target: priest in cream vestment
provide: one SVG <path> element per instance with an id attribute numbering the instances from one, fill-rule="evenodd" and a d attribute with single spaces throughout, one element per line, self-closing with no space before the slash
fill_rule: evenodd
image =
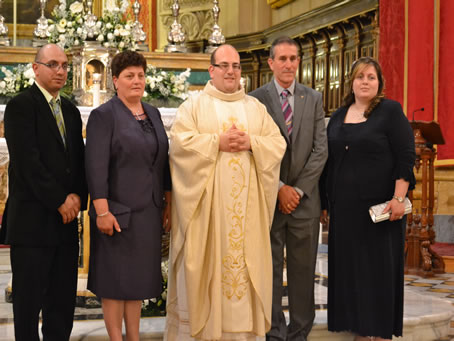
<path id="1" fill-rule="evenodd" d="M 209 69 L 211 80 L 200 94 L 194 95 L 180 106 L 170 134 L 170 159 L 173 188 L 172 221 L 169 284 L 167 304 L 167 320 L 165 340 L 252 340 L 263 339 L 271 324 L 272 284 L 272 261 L 269 235 L 278 191 L 280 163 L 286 148 L 286 143 L 265 107 L 256 99 L 246 95 L 240 84 L 241 71 L 239 55 L 231 45 L 223 45 L 217 49 L 212 57 Z"/>

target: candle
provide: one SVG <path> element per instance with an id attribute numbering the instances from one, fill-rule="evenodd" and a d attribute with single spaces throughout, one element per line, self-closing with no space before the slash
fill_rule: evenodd
<path id="1" fill-rule="evenodd" d="M 98 107 L 100 104 L 100 94 L 101 76 L 103 76 L 99 73 L 93 73 L 93 85 L 92 89 L 93 97 L 93 107 Z"/>
<path id="2" fill-rule="evenodd" d="M 17 0 L 14 0 L 13 3 L 13 46 L 16 46 L 17 28 Z"/>

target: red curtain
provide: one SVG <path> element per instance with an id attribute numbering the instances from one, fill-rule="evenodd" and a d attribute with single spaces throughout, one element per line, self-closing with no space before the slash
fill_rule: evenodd
<path id="1" fill-rule="evenodd" d="M 410 120 L 413 118 L 413 112 L 424 107 L 424 111 L 415 112 L 414 116 L 415 120 L 431 121 L 434 119 L 434 2 L 425 0 L 412 0 L 408 2 L 408 79 L 407 102 L 407 115 Z"/>
<path id="2" fill-rule="evenodd" d="M 438 146 L 438 159 L 443 160 L 450 159 L 454 162 L 454 95 L 453 91 L 454 67 L 453 59 L 454 39 L 454 20 L 452 16 L 454 12 L 454 1 L 440 1 L 439 50 L 439 73 L 438 96 L 438 119 L 446 144 Z"/>
<path id="3" fill-rule="evenodd" d="M 404 73 L 404 53 L 403 44 L 405 40 L 405 0 L 380 0 L 379 6 L 380 30 L 379 59 L 385 80 L 385 93 L 388 98 L 398 101 L 403 105 Z"/>
<path id="4" fill-rule="evenodd" d="M 438 146 L 438 153 L 437 160 L 445 160 L 442 164 L 454 164 L 454 115 L 450 113 L 454 106 L 454 95 L 451 90 L 454 77 L 454 63 L 452 63 L 452 51 L 454 44 L 454 21 L 451 16 L 454 11 L 454 1 L 439 0 L 440 10 L 439 23 L 434 22 L 434 14 L 436 10 L 434 1 L 420 0 L 379 0 L 380 22 L 380 32 L 379 61 L 382 66 L 386 84 L 386 97 L 399 101 L 403 106 L 405 95 L 404 91 L 405 77 L 404 71 L 407 66 L 407 78 L 406 109 L 407 117 L 411 120 L 416 109 L 424 108 L 424 111 L 416 111 L 415 120 L 431 121 L 436 119 L 441 127 L 446 144 Z M 435 62 L 435 37 L 439 37 L 438 83 L 435 84 L 434 70 Z M 434 112 L 435 88 L 438 92 L 438 113 L 436 118 Z M 406 32 L 408 36 L 408 55 L 405 61 L 405 36 Z M 408 7 L 407 17 L 405 11 L 406 2 Z"/>

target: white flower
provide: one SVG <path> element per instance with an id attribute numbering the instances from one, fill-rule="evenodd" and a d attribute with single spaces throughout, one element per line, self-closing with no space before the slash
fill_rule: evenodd
<path id="1" fill-rule="evenodd" d="M 81 18 L 80 17 L 77 21 L 78 24 L 83 24 L 83 19 Z"/>
<path id="2" fill-rule="evenodd" d="M 0 87 L 1 89 L 5 89 L 6 87 L 6 82 L 4 81 L 0 81 Z"/>
<path id="3" fill-rule="evenodd" d="M 156 298 L 153 298 L 149 300 L 152 302 L 155 303 L 157 302 Z"/>
<path id="4" fill-rule="evenodd" d="M 66 31 L 64 27 L 62 27 L 59 23 L 58 25 L 57 23 L 56 28 L 59 33 L 65 33 L 65 31 Z"/>
<path id="5" fill-rule="evenodd" d="M 101 33 L 99 36 L 98 34 L 97 40 L 101 42 L 104 40 L 104 37 Z"/>
<path id="6" fill-rule="evenodd" d="M 81 35 L 83 31 L 81 27 L 78 27 L 76 32 L 77 32 L 78 35 Z"/>
<path id="7" fill-rule="evenodd" d="M 167 75 L 167 72 L 163 71 L 161 71 L 161 75 L 164 77 L 168 76 Z"/>
<path id="8" fill-rule="evenodd" d="M 66 11 L 66 3 L 61 3 L 59 6 L 59 10 L 63 12 Z"/>
<path id="9" fill-rule="evenodd" d="M 31 67 L 29 68 L 25 71 L 23 75 L 24 75 L 25 78 L 30 79 L 35 77 L 35 75 L 33 70 Z"/>
<path id="10" fill-rule="evenodd" d="M 69 8 L 72 14 L 82 13 L 84 7 L 82 3 L 78 1 L 76 1 L 72 3 Z"/>
<path id="11" fill-rule="evenodd" d="M 115 36 L 119 36 L 120 34 L 120 32 L 117 28 L 116 30 L 115 28 L 114 33 Z"/>
<path id="12" fill-rule="evenodd" d="M 148 95 L 149 94 L 145 91 L 144 90 L 143 97 L 147 97 Z"/>
<path id="13" fill-rule="evenodd" d="M 129 24 L 126 24 L 124 28 L 127 30 L 131 30 L 131 28 Z"/>
<path id="14" fill-rule="evenodd" d="M 69 27 L 69 28 L 73 26 L 73 22 L 72 21 L 68 21 L 67 23 L 67 27 Z"/>
<path id="15" fill-rule="evenodd" d="M 111 29 L 113 28 L 113 25 L 109 22 L 106 24 L 106 28 L 110 30 Z"/>
<path id="16" fill-rule="evenodd" d="M 124 37 L 127 36 L 131 35 L 130 34 L 130 31 L 126 29 L 121 29 L 120 31 L 120 35 Z"/>
<path id="17" fill-rule="evenodd" d="M 125 44 L 122 40 L 118 45 L 119 48 L 124 48 Z"/>
<path id="18" fill-rule="evenodd" d="M 73 44 L 76 46 L 78 46 L 80 43 L 78 39 L 75 39 Z"/>
<path id="19" fill-rule="evenodd" d="M 104 45 L 104 47 L 108 48 L 110 46 L 109 42 L 106 42 L 102 45 Z"/>
<path id="20" fill-rule="evenodd" d="M 30 86 L 34 84 L 35 79 L 33 78 L 32 78 L 28 80 L 28 82 Z"/>
<path id="21" fill-rule="evenodd" d="M 65 27 L 67 23 L 66 19 L 62 18 L 64 19 L 62 19 L 59 21 L 59 25 L 62 27 Z"/>
<path id="22" fill-rule="evenodd" d="M 60 42 L 64 43 L 66 40 L 66 36 L 64 34 L 60 34 L 58 38 Z"/>
<path id="23" fill-rule="evenodd" d="M 107 35 L 107 39 L 109 40 L 113 40 L 114 38 L 114 36 L 110 31 Z"/>
<path id="24" fill-rule="evenodd" d="M 165 300 L 167 299 L 167 290 L 164 290 L 161 295 L 162 299 Z"/>
<path id="25" fill-rule="evenodd" d="M 96 26 L 98 27 L 96 28 L 101 28 L 102 24 L 102 22 L 101 21 L 97 21 Z"/>

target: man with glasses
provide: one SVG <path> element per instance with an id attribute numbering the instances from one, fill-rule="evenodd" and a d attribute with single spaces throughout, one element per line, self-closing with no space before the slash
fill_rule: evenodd
<path id="1" fill-rule="evenodd" d="M 82 124 L 79 111 L 71 102 L 58 94 L 67 81 L 68 61 L 63 50 L 56 45 L 48 44 L 39 50 L 33 64 L 35 82 L 30 88 L 13 98 L 6 107 L 4 118 L 5 134 L 10 156 L 9 173 L 9 195 L 4 213 L 2 231 L 3 242 L 11 245 L 12 288 L 15 335 L 16 341 L 39 341 L 38 331 L 39 315 L 42 310 L 42 333 L 45 340 L 68 341 L 72 330 L 77 284 L 78 258 L 78 232 L 77 215 L 86 207 L 87 195 L 84 167 L 84 145 L 82 137 Z"/>
<path id="2" fill-rule="evenodd" d="M 285 142 L 273 120 L 267 113 L 265 107 L 254 98 L 246 95 L 240 83 L 241 71 L 239 54 L 231 45 L 222 45 L 213 53 L 209 70 L 211 80 L 200 94 L 192 96 L 179 107 L 170 135 L 170 160 L 173 189 L 170 271 L 165 340 L 186 340 L 190 337 L 206 340 L 254 340 L 265 335 L 271 324 L 271 301 L 272 265 L 269 233 L 277 195 L 279 165 L 285 149 Z"/>
<path id="3" fill-rule="evenodd" d="M 300 61 L 298 44 L 288 37 L 280 37 L 272 43 L 268 63 L 275 77 L 271 82 L 250 93 L 265 105 L 270 115 L 278 125 L 287 143 L 287 148 L 281 165 L 278 201 L 271 231 L 271 241 L 273 256 L 273 296 L 272 327 L 267 336 L 267 340 L 305 341 L 311 329 L 315 317 L 314 296 L 314 275 L 318 244 L 320 208 L 319 179 L 327 158 L 327 143 L 321 94 L 295 81 Z M 287 327 L 282 308 L 284 251 L 286 247 L 286 261 L 290 322 Z"/>

